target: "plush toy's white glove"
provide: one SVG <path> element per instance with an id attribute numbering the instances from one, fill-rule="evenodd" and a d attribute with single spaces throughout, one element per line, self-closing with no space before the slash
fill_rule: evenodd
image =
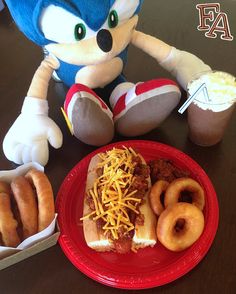
<path id="1" fill-rule="evenodd" d="M 48 142 L 55 148 L 60 148 L 62 144 L 62 134 L 58 126 L 48 116 L 48 104 L 47 100 L 30 97 L 26 97 L 20 114 L 6 135 L 3 142 L 3 150 L 6 157 L 10 160 L 18 164 L 34 161 L 44 166 L 48 163 L 49 153 Z"/>
<path id="2" fill-rule="evenodd" d="M 203 61 L 196 56 L 188 52 L 179 50 L 173 47 L 170 53 L 165 60 L 160 63 L 160 65 L 171 73 L 173 74 L 181 86 L 186 90 L 187 90 L 187 84 L 198 74 L 205 71 L 211 70 L 210 66 L 206 65 Z"/>

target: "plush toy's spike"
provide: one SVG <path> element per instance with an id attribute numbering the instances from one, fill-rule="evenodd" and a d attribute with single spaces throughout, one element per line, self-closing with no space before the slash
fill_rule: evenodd
<path id="1" fill-rule="evenodd" d="M 36 0 L 27 0 L 23 1 L 15 0 L 6 0 L 6 3 L 14 20 L 21 31 L 31 40 L 37 44 L 43 44 L 44 42 L 43 38 L 39 36 L 38 35 L 33 24 L 32 18 L 33 12 L 38 1 Z"/>
<path id="2" fill-rule="evenodd" d="M 81 18 L 87 23 L 90 28 L 96 31 L 102 26 L 106 19 L 111 8 L 116 1 L 117 0 L 88 0 L 86 1 L 70 0 L 71 4 L 72 4 L 77 8 L 80 13 Z M 144 0 L 140 0 L 137 9 L 135 13 L 136 14 L 140 11 L 141 7 L 142 4 Z"/>
<path id="3" fill-rule="evenodd" d="M 46 39 L 42 33 L 39 27 L 39 21 L 43 8 L 51 4 L 58 6 L 63 7 L 67 10 L 75 14 L 78 14 L 76 7 L 71 3 L 76 1 L 55 0 L 49 1 L 51 0 L 26 0 L 22 1 L 16 0 L 6 0 L 7 5 L 14 20 L 17 25 L 22 32 L 32 41 L 37 44 L 42 46 L 52 42 Z"/>
<path id="4" fill-rule="evenodd" d="M 115 0 L 100 0 L 84 1 L 80 1 L 72 0 L 73 4 L 77 7 L 80 12 L 80 15 L 82 19 L 86 22 L 89 27 L 95 31 L 99 30 L 99 29 L 104 23 L 108 15 L 110 9 L 113 4 L 114 4 Z"/>
<path id="5" fill-rule="evenodd" d="M 143 5 L 144 0 L 140 0 L 139 3 L 139 5 L 136 10 L 134 14 L 138 14 L 141 9 L 142 3 Z"/>

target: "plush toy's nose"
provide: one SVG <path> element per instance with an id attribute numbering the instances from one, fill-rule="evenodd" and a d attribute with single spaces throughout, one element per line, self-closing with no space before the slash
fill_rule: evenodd
<path id="1" fill-rule="evenodd" d="M 107 30 L 105 29 L 101 29 L 97 34 L 97 43 L 100 49 L 105 52 L 109 52 L 112 49 L 113 41 L 111 33 Z"/>

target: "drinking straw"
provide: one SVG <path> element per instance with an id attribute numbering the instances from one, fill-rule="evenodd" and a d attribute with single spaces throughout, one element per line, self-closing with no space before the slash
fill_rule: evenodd
<path id="1" fill-rule="evenodd" d="M 193 101 L 199 93 L 201 91 L 206 88 L 206 84 L 204 83 L 193 93 L 195 94 L 191 95 L 179 109 L 178 112 L 181 114 L 185 113 L 184 112 Z M 209 98 L 208 93 L 207 91 L 207 96 L 209 100 Z"/>
<path id="2" fill-rule="evenodd" d="M 203 89 L 203 90 L 205 94 L 204 95 L 206 99 L 207 102 L 211 102 L 211 99 L 210 99 L 208 91 L 206 85 L 205 86 Z"/>

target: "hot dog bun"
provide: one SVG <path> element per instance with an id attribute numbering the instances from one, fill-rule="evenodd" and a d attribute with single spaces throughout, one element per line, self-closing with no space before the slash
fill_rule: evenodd
<path id="1" fill-rule="evenodd" d="M 95 220 L 94 222 L 91 218 L 87 218 L 83 220 L 83 227 L 84 235 L 87 245 L 93 249 L 97 251 L 109 251 L 113 249 L 113 245 L 111 241 L 108 240 L 108 238 L 98 232 L 97 226 Z M 98 176 L 97 175 L 96 169 L 98 163 L 101 162 L 101 157 L 100 159 L 99 155 L 95 155 L 91 160 L 89 166 L 87 175 L 86 188 L 86 193 L 91 189 L 93 188 L 93 185 Z M 83 215 L 85 216 L 90 214 L 91 210 L 89 206 L 86 201 L 85 199 L 84 202 L 84 206 Z"/>
<path id="2" fill-rule="evenodd" d="M 97 197 L 100 199 L 96 204 L 97 208 L 92 209 L 93 202 L 91 206 L 91 190 L 95 192 L 98 179 L 103 177 L 105 168 L 100 168 L 104 163 L 104 158 L 102 159 L 105 153 L 101 154 L 101 153 L 94 156 L 91 160 L 88 168 L 85 192 L 85 196 L 83 214 L 83 228 L 85 240 L 89 247 L 97 251 L 115 251 L 121 253 L 125 253 L 129 251 L 126 245 L 131 242 L 131 250 L 136 251 L 137 249 L 155 245 L 157 240 L 156 233 L 156 218 L 150 206 L 148 196 L 151 186 L 151 182 L 149 172 L 145 178 L 145 190 L 142 195 L 141 199 L 135 201 L 137 194 L 141 195 L 140 190 L 136 189 L 131 190 L 131 184 L 121 189 L 124 196 L 121 201 L 121 208 L 117 202 L 119 197 L 113 189 L 111 198 L 117 200 L 111 201 L 106 200 L 103 203 L 102 196 Z M 133 230 L 132 227 L 131 220 L 126 218 L 125 221 L 130 229 L 132 236 L 129 235 L 130 233 L 126 232 L 122 238 L 119 235 L 119 230 L 124 230 L 125 226 L 121 219 L 131 213 L 133 219 L 135 215 L 135 221 L 133 220 Z M 116 178 L 114 182 L 119 192 L 119 185 L 117 184 L 120 180 L 122 185 L 122 177 L 126 177 L 121 170 L 120 167 L 114 166 L 115 173 L 113 173 L 113 178 Z M 107 223 L 108 212 L 113 219 L 111 221 L 116 229 L 106 230 L 103 228 L 108 228 L 112 225 Z M 147 167 L 145 161 L 141 155 L 135 153 L 132 151 L 137 156 L 131 155 L 137 160 L 138 157 L 143 166 Z M 115 153 L 118 150 L 125 150 L 114 148 L 111 152 L 111 156 L 116 156 Z M 136 212 L 132 212 L 127 208 L 130 204 L 134 205 L 132 207 Z M 123 213 L 124 207 L 127 214 L 118 216 Z M 127 147 L 125 152 L 132 153 Z M 102 220 L 102 224 L 98 225 L 98 220 Z M 102 219 L 101 209 L 103 212 L 104 219 Z M 105 197 L 109 194 L 104 191 Z M 134 181 L 134 175 L 132 175 L 132 181 Z M 115 209 L 118 204 L 119 210 Z M 135 169 L 130 168 L 134 173 Z M 90 198 L 90 205 L 88 199 L 88 198 Z M 133 199 L 129 201 L 125 199 Z M 129 234 L 128 241 L 126 235 L 127 237 Z M 121 175 L 119 178 L 119 172 Z M 125 195 L 125 189 L 127 190 Z M 112 205 L 112 209 L 109 207 Z"/>

